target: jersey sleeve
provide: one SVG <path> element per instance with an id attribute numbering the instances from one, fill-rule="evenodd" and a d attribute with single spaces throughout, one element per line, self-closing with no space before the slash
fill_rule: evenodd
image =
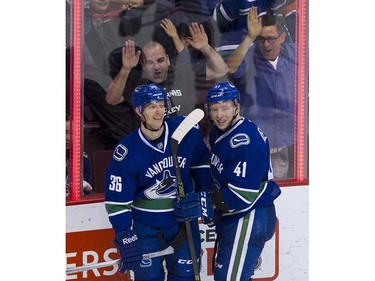
<path id="1" fill-rule="evenodd" d="M 129 156 L 127 148 L 121 144 L 116 147 L 105 176 L 105 207 L 112 226 L 116 233 L 130 228 L 132 223 L 131 206 L 134 196 L 137 184 L 137 175 L 135 167 L 136 165 L 132 159 L 131 153 Z"/>
<path id="2" fill-rule="evenodd" d="M 214 10 L 213 15 L 214 20 L 216 21 L 221 32 L 224 32 L 230 29 L 230 24 L 238 17 L 239 13 L 239 7 L 238 2 L 240 1 L 226 0 L 221 0 L 223 1 L 219 1 Z"/>

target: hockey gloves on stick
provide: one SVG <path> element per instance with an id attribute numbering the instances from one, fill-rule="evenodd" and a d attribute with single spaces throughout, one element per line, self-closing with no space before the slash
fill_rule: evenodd
<path id="1" fill-rule="evenodd" d="M 175 202 L 175 216 L 177 221 L 181 222 L 193 220 L 197 219 L 201 217 L 203 223 L 209 225 L 213 224 L 214 211 L 211 197 L 208 192 L 199 192 L 201 193 L 190 192 L 185 198 L 179 199 Z"/>
<path id="2" fill-rule="evenodd" d="M 115 240 L 113 242 L 117 248 L 120 254 L 121 258 L 121 263 L 120 272 L 123 273 L 127 270 L 133 270 L 139 267 L 142 260 L 142 255 L 139 251 L 138 242 L 138 238 L 136 234 L 131 230 L 127 230 L 125 231 L 119 232 L 116 236 Z"/>
<path id="3" fill-rule="evenodd" d="M 188 193 L 186 197 L 182 198 L 176 200 L 174 206 L 174 211 L 176 219 L 178 222 L 182 222 L 194 220 L 199 218 L 201 214 L 201 211 L 199 194 L 194 192 L 190 192 L 192 193 Z"/>

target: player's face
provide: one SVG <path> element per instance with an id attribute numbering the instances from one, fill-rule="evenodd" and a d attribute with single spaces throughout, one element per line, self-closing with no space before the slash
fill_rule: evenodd
<path id="1" fill-rule="evenodd" d="M 268 60 L 274 61 L 278 56 L 280 52 L 281 46 L 285 39 L 286 34 L 283 31 L 280 35 L 278 32 L 276 26 L 263 26 L 262 31 L 259 36 L 260 37 L 267 40 L 263 40 L 259 41 L 258 42 L 259 48 L 264 58 Z M 266 38 L 276 38 L 275 42 L 270 43 L 268 39 Z"/>
<path id="2" fill-rule="evenodd" d="M 160 101 L 156 102 L 147 104 L 144 106 L 143 115 L 146 121 L 148 127 L 152 129 L 156 129 L 161 128 L 162 124 L 163 124 L 165 111 L 166 110 L 164 101 Z"/>
<path id="3" fill-rule="evenodd" d="M 155 83 L 161 83 L 167 79 L 169 65 L 170 65 L 169 57 L 167 56 L 163 47 L 158 45 L 157 46 L 149 48 L 144 49 L 143 52 L 144 57 L 142 63 L 143 69 L 147 79 Z"/>
<path id="4" fill-rule="evenodd" d="M 232 101 L 228 101 L 228 102 L 210 104 L 210 114 L 211 118 L 219 129 L 222 130 L 226 130 L 232 124 L 233 118 L 236 113 L 236 105 L 235 107 Z"/>

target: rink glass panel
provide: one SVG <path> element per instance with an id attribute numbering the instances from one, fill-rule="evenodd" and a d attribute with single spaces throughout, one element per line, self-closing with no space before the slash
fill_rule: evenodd
<path id="1" fill-rule="evenodd" d="M 67 111 L 70 115 L 71 131 L 70 136 L 69 167 L 68 172 L 70 189 L 70 193 L 67 199 L 68 204 L 78 204 L 86 202 L 103 201 L 103 167 L 96 173 L 98 166 L 94 161 L 103 151 L 107 151 L 100 123 L 95 114 L 85 101 L 84 92 L 86 79 L 96 82 L 105 91 L 111 81 L 110 66 L 107 59 L 115 48 L 121 47 L 127 39 L 133 39 L 140 47 L 146 42 L 158 36 L 163 37 L 159 40 L 168 45 L 166 49 L 171 61 L 175 61 L 175 56 L 171 39 L 166 36 L 159 27 L 159 23 L 162 18 L 176 16 L 172 19 L 177 23 L 184 21 L 200 21 L 208 20 L 205 30 L 208 35 L 210 45 L 216 48 L 220 46 L 221 31 L 208 13 L 212 4 L 208 1 L 204 12 L 197 12 L 198 6 L 206 1 L 180 1 L 181 5 L 177 7 L 167 4 L 167 1 L 145 1 L 143 6 L 126 12 L 122 18 L 116 16 L 119 5 L 114 2 L 113 6 L 107 16 L 113 16 L 116 20 L 98 17 L 90 18 L 90 6 L 88 0 L 66 1 L 66 38 L 67 58 Z M 294 25 L 296 51 L 295 70 L 294 127 L 294 155 L 293 176 L 276 180 L 281 186 L 302 185 L 308 184 L 309 177 L 308 168 L 309 158 L 308 139 L 309 133 L 308 106 L 308 0 L 297 0 L 295 4 L 296 14 Z M 195 94 L 189 101 L 199 107 L 203 106 L 204 96 L 215 80 L 203 81 L 196 77 L 184 73 L 176 72 L 175 77 L 184 88 L 195 87 Z M 88 155 L 92 177 L 93 194 L 84 195 L 82 191 L 82 184 L 84 171 L 82 157 L 83 151 Z M 116 29 L 122 29 L 125 36 L 113 35 Z M 218 82 L 228 80 L 224 77 L 216 80 Z M 92 66 L 97 65 L 99 70 Z"/>

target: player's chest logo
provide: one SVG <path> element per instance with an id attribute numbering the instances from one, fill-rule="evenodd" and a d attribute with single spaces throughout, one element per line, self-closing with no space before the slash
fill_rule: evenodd
<path id="1" fill-rule="evenodd" d="M 175 177 L 171 175 L 169 170 L 165 170 L 163 174 L 163 178 L 161 181 L 157 180 L 155 184 L 145 190 L 144 191 L 144 195 L 149 199 L 155 199 L 168 198 L 175 197 L 177 196 L 177 192 L 176 177 Z"/>
<path id="2" fill-rule="evenodd" d="M 230 139 L 230 146 L 233 148 L 235 148 L 242 145 L 246 145 L 250 143 L 250 139 L 248 135 L 243 133 L 238 133 L 240 134 L 237 134 Z"/>

